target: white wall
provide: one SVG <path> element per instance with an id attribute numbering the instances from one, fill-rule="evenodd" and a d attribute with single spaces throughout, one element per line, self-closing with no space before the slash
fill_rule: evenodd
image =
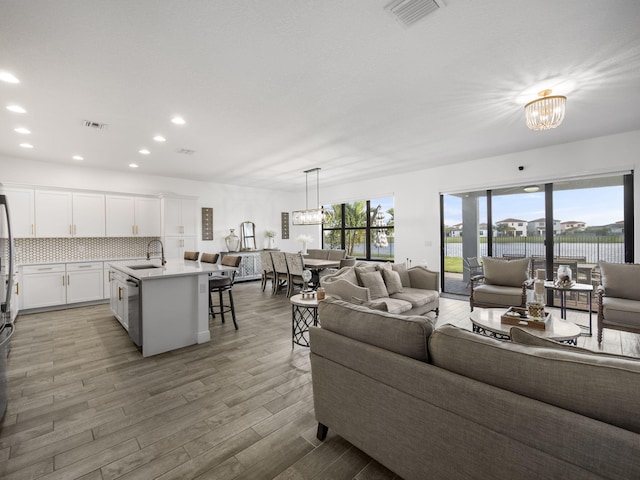
<path id="1" fill-rule="evenodd" d="M 6 184 L 21 184 L 48 187 L 81 189 L 146 195 L 171 194 L 198 197 L 198 213 L 202 207 L 213 207 L 214 241 L 201 241 L 201 223 L 198 218 L 198 230 L 199 252 L 214 252 L 225 251 L 224 238 L 229 232 L 229 228 L 235 228 L 238 235 L 240 223 L 249 220 L 256 224 L 257 246 L 262 248 L 265 229 L 271 229 L 277 231 L 276 246 L 291 251 L 296 251 L 301 247 L 295 240 L 295 234 L 292 230 L 290 240 L 281 240 L 280 212 L 291 211 L 291 206 L 304 201 L 304 192 L 285 193 L 264 189 L 250 188 L 206 182 L 183 180 L 142 174 L 138 172 L 122 173 L 112 171 L 54 164 L 0 156 L 0 182 Z"/>
<path id="2" fill-rule="evenodd" d="M 396 261 L 402 261 L 407 257 L 415 264 L 425 258 L 430 268 L 440 270 L 440 235 L 439 194 L 525 184 L 636 169 L 640 158 L 640 130 L 627 133 L 595 138 L 583 141 L 476 160 L 453 165 L 440 167 L 341 186 L 323 187 L 320 201 L 325 204 L 351 200 L 371 198 L 384 194 L 392 194 L 395 199 L 395 221 Z M 635 199 L 634 210 L 640 213 L 640 174 L 636 174 L 634 188 Z M 640 262 L 640 221 L 635 221 L 635 259 Z M 597 199 L 594 199 L 593 208 L 598 209 Z M 524 166 L 524 170 L 519 171 L 517 166 Z M 542 135 L 546 132 L 531 133 Z"/>

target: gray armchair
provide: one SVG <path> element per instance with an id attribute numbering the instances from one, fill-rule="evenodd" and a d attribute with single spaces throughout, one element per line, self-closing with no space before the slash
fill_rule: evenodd
<path id="1" fill-rule="evenodd" d="M 602 343 L 603 328 L 607 328 L 635 333 L 640 333 L 640 288 L 640 264 L 620 264 L 600 262 L 601 284 L 596 290 L 598 306 L 598 317 L 597 321 L 598 333 L 598 343 Z"/>
<path id="2" fill-rule="evenodd" d="M 475 307 L 508 307 L 513 306 L 526 307 L 527 299 L 527 288 L 531 286 L 533 281 L 530 277 L 530 258 L 512 259 L 499 259 L 491 257 L 483 257 L 483 274 L 471 277 L 470 296 L 470 308 L 472 312 Z"/>

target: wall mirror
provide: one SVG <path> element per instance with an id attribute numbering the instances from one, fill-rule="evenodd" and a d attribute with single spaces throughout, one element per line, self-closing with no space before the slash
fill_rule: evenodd
<path id="1" fill-rule="evenodd" d="M 255 231 L 255 223 L 248 221 L 241 223 L 241 234 L 242 250 L 256 250 Z"/>

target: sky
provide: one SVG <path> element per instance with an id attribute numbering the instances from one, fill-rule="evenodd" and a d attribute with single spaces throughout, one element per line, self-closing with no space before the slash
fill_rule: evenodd
<path id="1" fill-rule="evenodd" d="M 554 218 L 561 221 L 583 221 L 589 226 L 598 226 L 611 224 L 623 220 L 623 186 L 612 186 L 608 187 L 568 190 L 553 192 Z M 514 218 L 529 221 L 545 217 L 544 192 L 509 195 L 494 195 L 492 199 L 494 223 L 507 218 Z M 445 225 L 454 225 L 462 222 L 462 198 L 446 195 L 444 209 Z M 482 197 L 479 202 L 481 223 L 486 222 L 486 198 Z"/>

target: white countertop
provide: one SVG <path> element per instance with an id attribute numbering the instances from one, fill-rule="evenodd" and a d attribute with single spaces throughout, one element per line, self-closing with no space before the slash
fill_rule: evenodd
<path id="1" fill-rule="evenodd" d="M 149 280 L 180 276 L 199 275 L 236 270 L 236 268 L 225 266 L 218 264 L 202 263 L 198 261 L 193 261 L 178 259 L 169 259 L 162 268 L 160 259 L 153 259 L 151 260 L 133 260 L 112 262 L 108 262 L 109 266 L 139 280 Z M 127 267 L 133 265 L 138 265 L 141 264 L 150 264 L 158 266 L 159 268 L 140 269 L 136 270 Z"/>

